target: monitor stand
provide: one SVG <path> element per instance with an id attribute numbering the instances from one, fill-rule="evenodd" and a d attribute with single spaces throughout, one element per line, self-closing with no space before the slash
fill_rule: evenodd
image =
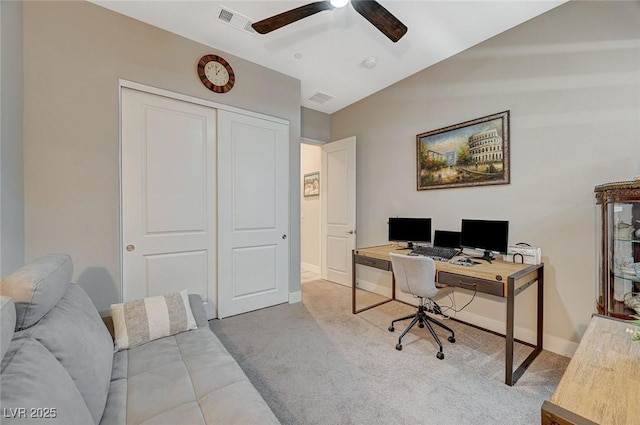
<path id="1" fill-rule="evenodd" d="M 412 250 L 414 249 L 414 245 L 413 242 L 409 241 L 407 241 L 407 247 L 403 248 L 400 249 L 405 250 Z"/>
<path id="2" fill-rule="evenodd" d="M 484 253 L 482 257 L 474 257 L 478 259 L 484 260 L 491 264 L 493 262 L 491 261 L 495 259 L 491 251 L 484 251 Z"/>

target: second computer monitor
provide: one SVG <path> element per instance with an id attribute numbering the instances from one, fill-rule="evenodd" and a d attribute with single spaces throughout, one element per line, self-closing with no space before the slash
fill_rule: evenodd
<path id="1" fill-rule="evenodd" d="M 388 223 L 388 240 L 395 242 L 407 242 L 410 247 L 415 243 L 426 243 L 431 242 L 431 218 L 412 218 L 390 217 Z"/>
<path id="2" fill-rule="evenodd" d="M 482 250 L 484 254 L 482 258 L 490 262 L 493 257 L 491 252 L 497 252 L 502 254 L 506 254 L 508 246 L 508 236 L 509 222 L 496 220 L 480 220 L 462 219 L 461 224 L 461 247 L 466 248 Z"/>
<path id="3" fill-rule="evenodd" d="M 434 236 L 433 245 L 437 247 L 454 248 L 460 248 L 460 239 L 461 233 L 456 231 L 434 230 Z"/>

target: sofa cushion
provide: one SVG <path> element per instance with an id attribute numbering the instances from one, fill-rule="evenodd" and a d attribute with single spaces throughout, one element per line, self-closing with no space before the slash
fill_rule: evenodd
<path id="1" fill-rule="evenodd" d="M 186 289 L 177 293 L 151 297 L 119 304 L 111 304 L 111 313 L 114 326 L 115 341 L 118 349 L 128 349 L 164 337 L 197 328 L 190 306 Z"/>
<path id="2" fill-rule="evenodd" d="M 40 423 L 69 425 L 86 425 L 95 423 L 81 395 L 69 374 L 48 350 L 37 341 L 30 338 L 18 338 L 12 342 L 1 364 L 2 384 L 0 388 L 0 403 L 3 409 L 2 425 L 15 424 Z"/>
<path id="3" fill-rule="evenodd" d="M 278 420 L 236 362 L 212 331 L 207 326 L 154 341 L 126 351 L 128 358 L 127 424 L 171 424 L 176 423 L 213 424 L 279 424 Z M 191 418 L 192 422 L 175 422 L 180 415 Z"/>
<path id="4" fill-rule="evenodd" d="M 112 380 L 110 385 L 108 398 L 104 413 L 100 422 L 100 425 L 122 425 L 126 424 L 126 411 L 127 389 L 127 379 L 118 379 L 116 380 Z"/>
<path id="5" fill-rule="evenodd" d="M 111 377 L 114 348 L 112 339 L 98 312 L 89 297 L 79 285 L 71 284 L 62 299 L 34 326 L 21 332 L 16 333 L 16 337 L 27 337 L 36 339 L 53 354 L 70 375 L 83 398 L 95 423 L 99 422 L 105 407 Z"/>
<path id="6" fill-rule="evenodd" d="M 113 365 L 110 384 L 105 409 L 101 420 L 100 425 L 122 425 L 126 424 L 126 405 L 128 386 L 127 387 L 128 352 L 126 350 L 114 352 Z"/>
<path id="7" fill-rule="evenodd" d="M 15 303 L 16 313 L 16 331 L 30 327 L 43 317 L 63 296 L 71 281 L 73 269 L 71 258 L 64 254 L 51 254 L 40 258 L 22 267 L 9 276 L 2 279 L 0 286 L 0 295 L 10 296 Z"/>
<path id="8" fill-rule="evenodd" d="M 198 329 L 159 339 L 119 353 L 127 356 L 127 388 L 126 417 L 127 425 L 188 424 L 198 425 L 231 424 L 258 424 L 262 425 L 279 424 L 278 420 L 237 363 L 206 324 L 206 316 L 202 300 L 198 295 L 189 295 L 194 317 L 205 321 Z"/>
<path id="9" fill-rule="evenodd" d="M 129 366 L 128 361 L 130 351 L 140 351 L 139 355 L 134 356 L 137 364 L 132 366 L 132 374 L 139 373 L 145 364 L 151 367 L 158 366 L 157 358 L 162 360 L 163 356 L 146 355 L 144 345 L 134 349 L 118 351 L 114 353 L 111 381 L 105 409 L 100 425 L 121 425 L 126 423 L 127 402 Z M 163 411 L 162 415 L 153 416 L 144 421 L 144 425 L 150 425 L 158 423 L 165 423 L 170 424 L 183 423 L 193 425 L 204 424 L 204 420 L 198 403 L 193 400 L 182 405 Z M 198 294 L 189 294 L 189 301 L 192 313 L 199 328 L 208 329 L 208 325 L 202 299 Z M 157 359 L 153 362 L 145 362 L 145 357 Z M 159 339 L 158 346 L 167 347 Z M 171 340 L 172 336 L 166 339 Z"/>
<path id="10" fill-rule="evenodd" d="M 7 351 L 13 336 L 16 322 L 16 313 L 14 304 L 11 298 L 3 296 L 0 296 L 0 325 L 1 329 L 0 350 L 0 360 L 2 359 Z"/>

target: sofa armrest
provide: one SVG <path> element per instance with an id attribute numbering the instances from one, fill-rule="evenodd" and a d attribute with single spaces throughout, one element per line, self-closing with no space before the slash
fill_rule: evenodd
<path id="1" fill-rule="evenodd" d="M 208 321 L 206 316 L 206 312 L 204 306 L 203 301 L 200 295 L 196 294 L 189 294 L 189 300 L 191 309 L 198 328 L 208 328 Z"/>

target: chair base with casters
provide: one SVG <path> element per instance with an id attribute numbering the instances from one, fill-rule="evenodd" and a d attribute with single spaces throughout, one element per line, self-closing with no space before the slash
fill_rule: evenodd
<path id="1" fill-rule="evenodd" d="M 436 357 L 441 360 L 444 359 L 443 347 L 441 342 L 434 330 L 431 323 L 438 325 L 452 334 L 448 337 L 448 341 L 455 344 L 455 334 L 453 330 L 439 321 L 427 315 L 427 311 L 432 311 L 438 314 L 442 314 L 440 308 L 434 301 L 429 300 L 432 305 L 429 309 L 425 304 L 425 298 L 419 297 L 420 303 L 418 307 L 418 311 L 414 314 L 399 318 L 392 321 L 391 326 L 387 329 L 393 333 L 395 329 L 394 324 L 399 321 L 413 319 L 408 326 L 399 337 L 396 347 L 397 350 L 402 350 L 402 339 L 417 323 L 420 328 L 428 327 L 427 328 L 435 340 L 439 347 Z"/>

